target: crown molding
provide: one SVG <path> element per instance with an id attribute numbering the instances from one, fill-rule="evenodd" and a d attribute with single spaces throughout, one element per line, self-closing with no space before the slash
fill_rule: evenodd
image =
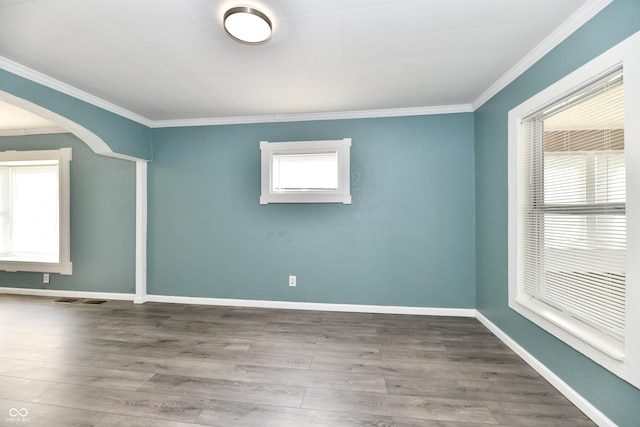
<path id="1" fill-rule="evenodd" d="M 308 121 L 337 120 L 347 119 L 378 118 L 407 116 L 430 115 L 474 112 L 470 104 L 462 104 L 460 105 L 421 107 L 390 109 L 311 113 L 244 116 L 174 120 L 161 120 L 152 122 L 151 127 L 158 128 L 225 125 L 240 124 L 273 123 Z"/>
<path id="2" fill-rule="evenodd" d="M 612 2 L 614 0 L 590 0 L 566 20 L 561 26 L 557 28 L 520 61 L 499 79 L 488 88 L 477 98 L 471 104 L 473 111 L 477 110 L 481 106 L 521 75 L 558 45 Z"/>
<path id="3" fill-rule="evenodd" d="M 93 105 L 102 109 L 147 126 L 151 127 L 151 121 L 137 114 L 88 93 L 32 69 L 24 66 L 4 57 L 0 56 L 0 68 L 39 84 Z"/>

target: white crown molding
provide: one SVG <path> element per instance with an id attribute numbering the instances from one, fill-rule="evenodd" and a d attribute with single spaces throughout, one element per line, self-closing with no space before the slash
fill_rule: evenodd
<path id="1" fill-rule="evenodd" d="M 406 108 L 350 111 L 313 113 L 287 114 L 248 116 L 242 116 L 211 118 L 176 120 L 165 120 L 153 121 L 151 127 L 156 128 L 207 126 L 240 124 L 273 123 L 308 121 L 337 120 L 346 119 L 378 118 L 408 116 L 429 115 L 473 112 L 472 108 L 470 104 L 464 104 L 460 105 L 421 107 Z"/>
<path id="2" fill-rule="evenodd" d="M 472 111 L 476 110 L 521 75 L 579 28 L 592 18 L 614 0 L 590 0 L 568 18 L 561 26 L 557 28 L 528 54 L 487 89 L 477 98 L 471 103 Z"/>
<path id="3" fill-rule="evenodd" d="M 4 57 L 0 56 L 0 68 L 27 79 L 62 93 L 73 97 L 108 111 L 151 128 L 151 121 L 139 115 L 95 96 L 46 75 L 17 63 Z"/>
<path id="4" fill-rule="evenodd" d="M 583 397 L 565 382 L 542 363 L 516 342 L 481 313 L 476 310 L 475 317 L 505 344 L 518 355 L 578 408 L 600 427 L 616 427 L 615 423 Z"/>

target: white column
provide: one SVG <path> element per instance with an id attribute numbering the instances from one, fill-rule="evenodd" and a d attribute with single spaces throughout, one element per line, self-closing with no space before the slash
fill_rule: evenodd
<path id="1" fill-rule="evenodd" d="M 136 160 L 136 233 L 135 292 L 134 303 L 139 304 L 146 302 L 147 294 L 147 162 L 143 160 Z"/>

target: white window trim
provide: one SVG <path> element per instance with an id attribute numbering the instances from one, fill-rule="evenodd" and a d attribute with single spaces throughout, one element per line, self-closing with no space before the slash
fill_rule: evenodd
<path id="1" fill-rule="evenodd" d="M 59 207 L 60 211 L 59 218 L 60 223 L 59 244 L 59 263 L 22 262 L 0 261 L 0 270 L 12 272 L 22 271 L 27 272 L 57 273 L 65 275 L 72 275 L 72 263 L 70 257 L 70 175 L 69 170 L 72 157 L 72 148 L 62 148 L 58 150 L 7 151 L 0 153 L 0 161 L 7 161 L 53 160 L 59 160 Z"/>
<path id="2" fill-rule="evenodd" d="M 261 191 L 260 204 L 279 203 L 336 203 L 351 204 L 350 183 L 350 156 L 351 138 L 339 140 L 277 142 L 260 141 L 261 157 Z M 271 191 L 272 165 L 272 159 L 274 155 L 287 154 L 306 154 L 326 152 L 328 150 L 336 150 L 338 157 L 338 190 L 315 192 L 298 192 L 276 193 Z"/>
<path id="3" fill-rule="evenodd" d="M 636 387 L 640 387 L 640 302 L 640 221 L 640 31 L 510 111 L 508 118 L 508 260 L 509 306 L 520 314 Z M 542 107 L 558 100 L 587 83 L 620 66 L 623 66 L 625 101 L 625 143 L 627 190 L 626 212 L 627 218 L 626 333 L 624 345 L 600 333 L 585 327 L 579 322 L 550 307 L 527 296 L 520 287 L 523 263 L 519 249 L 522 233 L 518 212 L 518 175 L 517 171 L 518 153 L 522 120 Z"/>

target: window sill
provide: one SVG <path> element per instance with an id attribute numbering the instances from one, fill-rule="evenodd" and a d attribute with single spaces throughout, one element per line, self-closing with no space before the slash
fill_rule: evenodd
<path id="1" fill-rule="evenodd" d="M 624 363 L 625 357 L 624 343 L 618 341 L 556 309 L 527 295 L 522 295 L 510 303 L 510 307 L 523 316 L 574 348 L 586 354 L 592 358 L 597 358 L 612 364 Z"/>
<path id="2" fill-rule="evenodd" d="M 351 195 L 329 194 L 323 194 L 315 193 L 311 194 L 305 193 L 296 193 L 274 194 L 273 193 L 266 196 L 260 196 L 260 204 L 279 203 L 334 203 L 351 204 Z"/>
<path id="3" fill-rule="evenodd" d="M 59 263 L 25 262 L 7 262 L 0 261 L 0 271 L 15 272 L 27 272 L 50 273 L 65 275 L 72 275 L 72 263 Z"/>

